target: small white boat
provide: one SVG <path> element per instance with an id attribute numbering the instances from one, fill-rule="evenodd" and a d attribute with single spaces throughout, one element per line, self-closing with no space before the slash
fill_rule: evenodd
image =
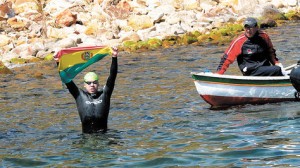
<path id="1" fill-rule="evenodd" d="M 199 73 L 191 72 L 197 91 L 202 98 L 213 107 L 231 106 L 235 105 L 250 104 L 260 104 L 280 102 L 287 101 L 294 101 L 299 99 L 299 95 L 297 91 L 292 84 L 289 76 L 278 76 L 274 77 L 258 76 L 242 76 L 226 75 L 222 75 L 211 73 L 205 73 L 203 72 Z"/>

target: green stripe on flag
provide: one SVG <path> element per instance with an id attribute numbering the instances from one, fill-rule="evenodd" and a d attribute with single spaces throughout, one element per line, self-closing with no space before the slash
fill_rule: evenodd
<path id="1" fill-rule="evenodd" d="M 97 54 L 94 56 L 86 62 L 84 63 L 77 64 L 73 66 L 59 72 L 59 74 L 63 83 L 68 83 L 72 81 L 70 80 L 73 80 L 77 74 L 78 74 L 83 70 L 89 66 L 102 59 L 109 54 Z"/>

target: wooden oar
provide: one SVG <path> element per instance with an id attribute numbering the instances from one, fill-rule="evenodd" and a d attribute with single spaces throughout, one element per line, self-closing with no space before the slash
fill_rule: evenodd
<path id="1" fill-rule="evenodd" d="M 282 69 L 285 71 L 282 72 L 284 76 L 289 75 L 290 75 L 291 72 L 293 68 L 297 66 L 299 64 L 295 64 L 291 65 Z"/>
<path id="2" fill-rule="evenodd" d="M 284 68 L 285 72 L 286 71 L 290 70 L 296 66 L 298 65 L 296 64 L 292 64 L 294 65 L 291 65 L 287 67 Z"/>

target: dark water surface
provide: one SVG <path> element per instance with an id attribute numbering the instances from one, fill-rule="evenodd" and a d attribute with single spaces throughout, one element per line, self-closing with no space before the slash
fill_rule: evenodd
<path id="1" fill-rule="evenodd" d="M 261 105 L 248 105 L 221 110 L 213 110 L 199 97 L 190 74 L 193 71 L 215 70 L 221 56 L 226 46 L 188 46 L 178 48 L 166 49 L 142 53 L 129 54 L 121 53 L 119 59 L 119 72 L 115 89 L 112 98 L 112 106 L 109 118 L 109 130 L 106 134 L 86 135 L 81 134 L 81 126 L 74 100 L 61 83 L 54 63 L 50 62 L 37 65 L 31 65 L 19 68 L 14 68 L 14 74 L 0 76 L 0 160 L 0 167 L 169 167 L 300 167 L 300 109 L 299 102 L 290 102 Z M 296 63 L 299 59 L 300 48 L 299 43 L 300 23 L 291 23 L 268 31 L 283 65 L 287 66 Z M 106 80 L 110 63 L 110 57 L 89 67 L 87 71 L 94 70 L 99 70 L 102 83 Z M 227 73 L 239 74 L 235 63 Z M 74 81 L 81 87 L 82 73 Z"/>

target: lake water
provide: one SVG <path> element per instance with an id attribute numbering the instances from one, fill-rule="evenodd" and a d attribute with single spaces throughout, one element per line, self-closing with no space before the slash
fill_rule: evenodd
<path id="1" fill-rule="evenodd" d="M 13 69 L 14 74 L 0 76 L 0 160 L 0 167 L 140 167 L 300 167 L 300 111 L 299 102 L 288 102 L 272 104 L 238 106 L 221 110 L 211 110 L 209 105 L 202 100 L 196 90 L 190 72 L 198 72 L 208 70 L 215 71 L 223 52 L 227 46 L 191 46 L 165 49 L 140 53 L 120 53 L 119 60 L 119 71 L 114 92 L 112 96 L 111 107 L 108 124 L 109 129 L 107 133 L 88 135 L 82 134 L 79 116 L 73 99 L 61 82 L 54 62 L 49 62 L 36 65 L 30 65 Z M 285 26 L 267 30 L 277 50 L 277 54 L 284 66 L 294 64 L 299 60 L 300 48 L 299 44 L 300 38 L 299 34 L 300 22 L 286 24 Z M 107 77 L 111 59 L 107 58 L 89 67 L 87 71 L 96 70 L 100 73 L 102 86 Z M 239 74 L 236 64 L 232 64 L 226 74 Z M 82 73 L 77 76 L 75 80 L 78 86 L 82 86 Z"/>

